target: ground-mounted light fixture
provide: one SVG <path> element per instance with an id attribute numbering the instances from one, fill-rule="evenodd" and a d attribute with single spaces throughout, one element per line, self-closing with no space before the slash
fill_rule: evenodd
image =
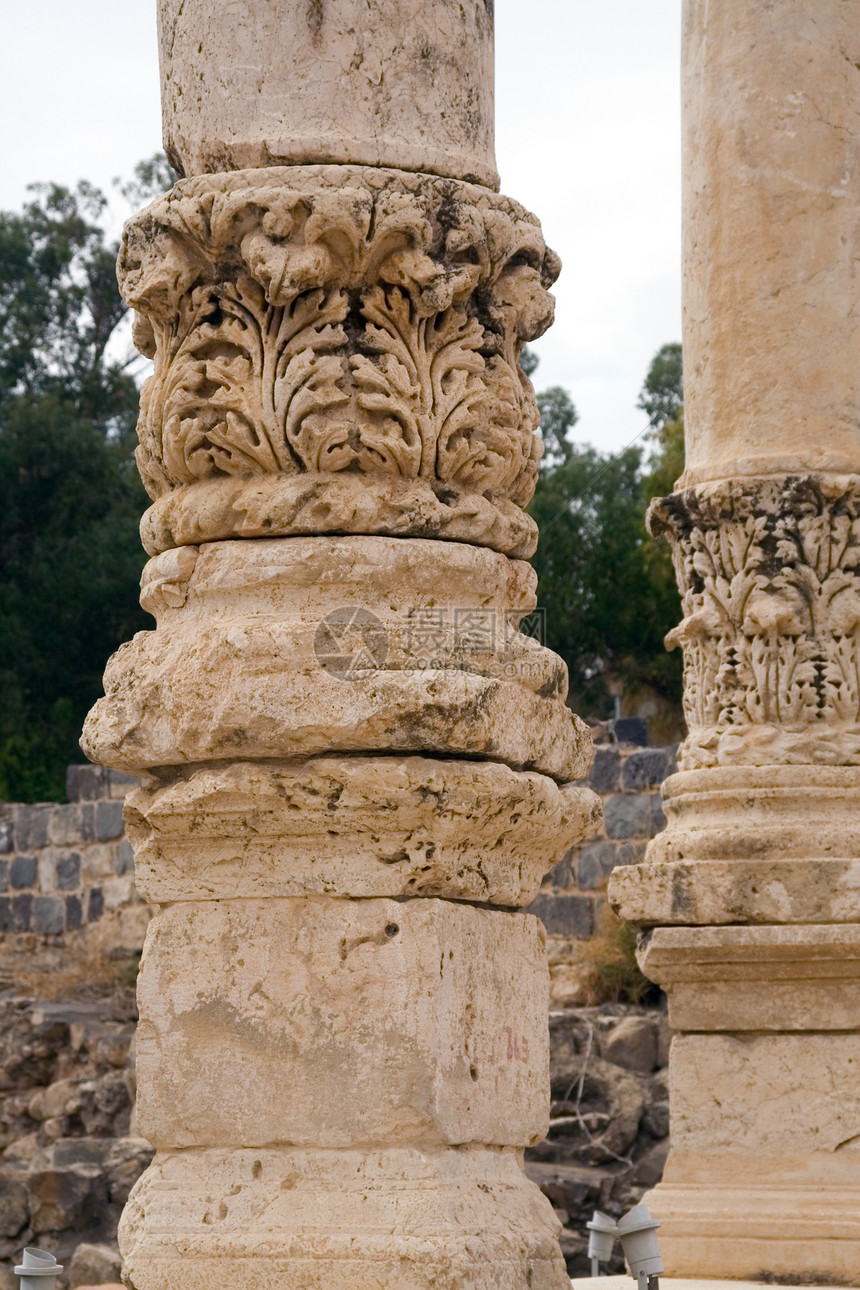
<path id="1" fill-rule="evenodd" d="M 659 1274 L 663 1272 L 663 1265 L 656 1233 L 660 1223 L 652 1217 L 646 1203 L 639 1203 L 616 1221 L 597 1209 L 586 1226 L 589 1232 L 588 1255 L 591 1262 L 591 1277 L 600 1276 L 600 1262 L 606 1262 L 611 1258 L 615 1240 L 620 1239 L 624 1256 L 631 1274 L 638 1281 L 638 1290 L 659 1290 Z"/>
<path id="2" fill-rule="evenodd" d="M 617 1231 L 631 1275 L 637 1279 L 639 1290 L 659 1290 L 658 1275 L 664 1271 L 656 1232 L 659 1222 L 652 1218 L 646 1203 L 639 1203 L 618 1220 Z"/>
<path id="3" fill-rule="evenodd" d="M 611 1257 L 615 1241 L 618 1234 L 617 1226 L 614 1219 L 596 1209 L 593 1216 L 586 1226 L 589 1231 L 588 1256 L 591 1262 L 591 1274 L 594 1278 L 600 1274 L 599 1263 L 608 1261 Z"/>
<path id="4" fill-rule="evenodd" d="M 56 1257 L 48 1252 L 32 1247 L 26 1247 L 23 1252 L 23 1259 L 21 1264 L 14 1267 L 14 1274 L 20 1277 L 20 1290 L 54 1290 L 57 1276 L 64 1270 L 62 1265 L 58 1264 Z"/>

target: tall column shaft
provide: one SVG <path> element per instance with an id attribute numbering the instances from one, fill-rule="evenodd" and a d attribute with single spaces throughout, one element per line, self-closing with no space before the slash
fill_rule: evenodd
<path id="1" fill-rule="evenodd" d="M 155 367 L 142 395 L 138 463 L 153 503 L 144 518 L 143 602 L 158 624 L 117 651 L 84 734 L 90 756 L 144 776 L 126 804 L 139 888 L 159 908 L 146 939 L 139 984 L 138 1122 L 157 1154 L 131 1195 L 120 1229 L 126 1273 L 138 1290 L 276 1286 L 281 1290 L 563 1289 L 567 1282 L 553 1210 L 522 1172 L 522 1149 L 545 1135 L 548 1116 L 548 982 L 542 925 L 524 912 L 545 873 L 592 825 L 600 804 L 578 781 L 591 759 L 587 729 L 566 707 L 563 663 L 518 628 L 535 604 L 534 525 L 525 512 L 541 457 L 533 392 L 517 361 L 523 344 L 550 325 L 556 263 L 533 216 L 493 191 L 490 3 L 251 0 L 228 6 L 162 0 L 161 31 L 166 143 L 186 177 L 125 227 L 120 284 L 136 315 L 135 339 Z"/>
<path id="2" fill-rule="evenodd" d="M 860 170 L 860 29 L 852 0 L 795 0 L 774 4 L 743 0 L 714 3 L 686 0 L 683 23 L 683 180 L 684 356 L 687 483 L 778 473 L 855 472 L 860 464 L 860 319 L 857 315 L 860 232 L 857 219 L 857 189 Z"/>
<path id="3" fill-rule="evenodd" d="M 788 0 L 776 6 L 752 0 L 686 0 L 684 24 L 684 347 L 687 468 L 675 494 L 652 504 L 651 527 L 671 542 L 685 616 L 666 642 L 684 649 L 687 738 L 664 792 L 668 826 L 650 845 L 644 864 L 614 874 L 610 893 L 618 911 L 648 929 L 640 957 L 645 970 L 667 990 L 675 1036 L 670 1059 L 672 1147 L 663 1182 L 652 1195 L 669 1273 L 688 1275 L 829 1277 L 860 1285 L 859 1007 L 860 841 L 855 808 L 860 788 L 860 333 L 857 278 L 860 123 L 860 30 L 856 5 L 837 0 Z"/>

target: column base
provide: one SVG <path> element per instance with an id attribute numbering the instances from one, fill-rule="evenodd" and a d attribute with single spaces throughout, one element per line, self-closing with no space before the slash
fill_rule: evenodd
<path id="1" fill-rule="evenodd" d="M 668 1277 L 746 1278 L 751 1280 L 860 1285 L 860 1159 L 856 1163 L 789 1159 L 691 1157 L 672 1152 L 663 1181 L 644 1198 L 660 1223 L 659 1242 Z"/>
<path id="2" fill-rule="evenodd" d="M 158 1154 L 133 1190 L 119 1227 L 125 1277 L 138 1290 L 269 1290 L 431 1290 L 568 1290 L 569 1282 L 557 1240 L 560 1226 L 548 1201 L 524 1175 L 519 1151 L 468 1147 L 443 1150 L 306 1150 L 288 1147 L 262 1150 L 197 1149 Z"/>
<path id="3" fill-rule="evenodd" d="M 779 765 L 775 766 L 723 766 L 674 774 L 662 785 L 667 827 L 649 843 L 644 864 L 615 869 L 609 886 L 610 900 L 621 917 L 641 925 L 804 924 L 860 922 L 860 766 Z"/>

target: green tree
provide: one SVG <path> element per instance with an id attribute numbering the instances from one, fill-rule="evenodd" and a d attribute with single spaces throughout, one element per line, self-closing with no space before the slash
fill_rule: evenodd
<path id="1" fill-rule="evenodd" d="M 684 428 L 682 355 L 680 342 L 673 342 L 662 346 L 653 359 L 646 376 L 637 406 L 648 414 L 651 431 L 649 438 L 652 449 L 646 481 L 651 496 L 664 496 L 670 493 L 684 469 Z"/>
<path id="2" fill-rule="evenodd" d="M 147 502 L 133 463 L 138 390 L 127 363 L 112 355 L 111 343 L 126 312 L 115 282 L 116 249 L 105 232 L 106 198 L 84 182 L 73 191 L 54 185 L 39 186 L 21 212 L 0 212 L 0 796 L 17 801 L 61 798 L 66 764 L 81 758 L 77 743 L 83 718 L 99 694 L 105 659 L 119 643 L 149 622 L 137 604 L 139 574 L 144 560 L 137 531 L 139 517 Z M 147 175 L 138 170 L 137 182 L 145 187 Z"/>
<path id="3" fill-rule="evenodd" d="M 642 396 L 662 400 L 653 432 L 650 459 L 638 445 L 611 456 L 564 438 L 578 418 L 567 393 L 553 389 L 547 402 L 552 440 L 530 509 L 540 528 L 539 548 L 533 562 L 539 576 L 539 600 L 546 608 L 547 643 L 566 661 L 570 675 L 570 704 L 575 710 L 603 719 L 613 716 L 615 694 L 622 694 L 624 709 L 635 709 L 645 698 L 654 698 L 663 710 L 680 718 L 681 671 L 678 656 L 666 653 L 662 638 L 680 617 L 679 600 L 667 549 L 646 535 L 645 516 L 654 485 L 678 465 L 672 456 L 677 444 L 670 434 L 661 439 L 664 429 L 682 418 L 682 410 L 657 383 L 652 392 L 646 382 Z M 558 395 L 564 395 L 570 410 L 560 439 L 556 418 L 564 404 Z M 543 414 L 545 395 L 538 398 Z M 679 389 L 679 374 L 671 377 Z"/>
<path id="4" fill-rule="evenodd" d="M 667 422 L 677 419 L 683 408 L 683 382 L 682 349 L 680 342 L 670 342 L 662 346 L 657 352 L 646 375 L 637 405 L 648 415 L 649 423 L 655 430 Z"/>

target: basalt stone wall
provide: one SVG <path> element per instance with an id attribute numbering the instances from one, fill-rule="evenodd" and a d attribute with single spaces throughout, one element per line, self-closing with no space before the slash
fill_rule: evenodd
<path id="1" fill-rule="evenodd" d="M 676 770 L 677 745 L 647 747 L 647 726 L 643 720 L 619 722 L 617 736 L 611 725 L 595 730 L 595 758 L 586 783 L 602 798 L 604 818 L 597 835 L 573 847 L 546 877 L 540 892 L 529 909 L 543 920 L 548 932 L 553 1005 L 562 1007 L 581 1002 L 578 973 L 573 965 L 578 958 L 577 945 L 598 933 L 607 880 L 615 868 L 642 862 L 648 841 L 665 826 L 660 792 L 663 781 Z"/>
<path id="2" fill-rule="evenodd" d="M 32 804 L 0 803 L 0 933 L 57 937 L 97 924 L 120 943 L 139 950 L 147 920 L 147 910 L 135 891 L 132 850 L 123 830 L 123 798 L 136 781 L 132 776 L 93 766 L 70 766 L 67 775 L 68 802 Z"/>

